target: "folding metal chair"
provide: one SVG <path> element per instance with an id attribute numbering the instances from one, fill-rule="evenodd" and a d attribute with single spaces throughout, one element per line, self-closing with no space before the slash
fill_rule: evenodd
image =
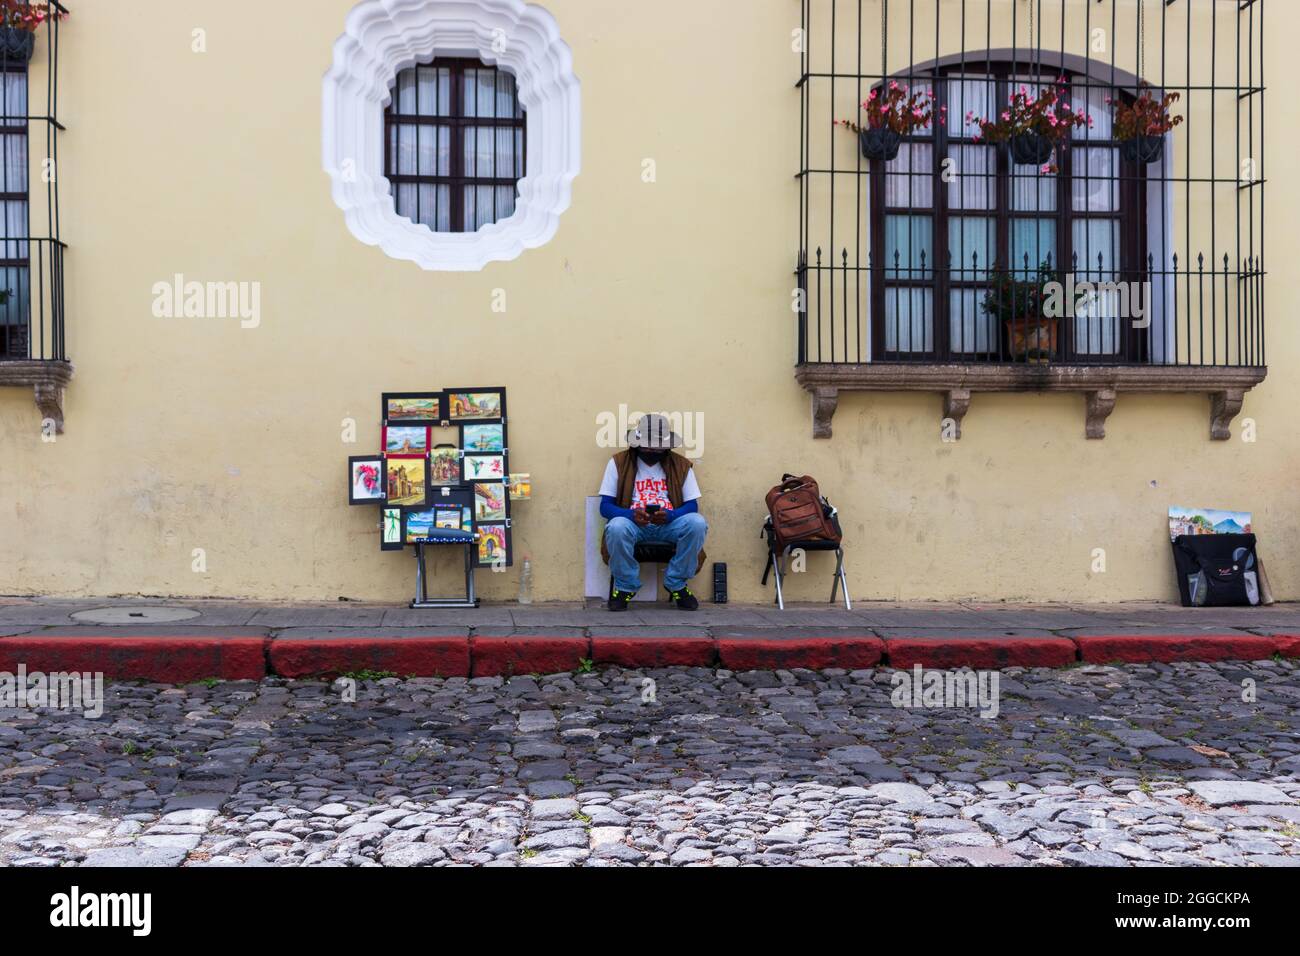
<path id="1" fill-rule="evenodd" d="M 774 574 L 776 594 L 776 604 L 784 611 L 782 562 L 787 555 L 796 550 L 809 551 L 834 551 L 837 559 L 836 566 L 832 579 L 832 589 L 829 603 L 835 603 L 838 589 L 842 588 L 846 609 L 851 610 L 851 601 L 848 590 L 844 564 L 842 544 L 824 540 L 792 541 L 778 552 L 770 516 L 765 520 L 760 536 L 767 538 L 768 556 L 761 583 L 766 586 L 769 572 Z M 832 508 L 832 518 L 836 514 Z"/>

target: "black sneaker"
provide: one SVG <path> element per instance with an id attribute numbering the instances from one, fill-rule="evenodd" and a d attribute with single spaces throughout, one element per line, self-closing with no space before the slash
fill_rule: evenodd
<path id="1" fill-rule="evenodd" d="M 627 610 L 630 602 L 634 596 L 635 592 L 620 591 L 616 587 L 612 592 L 607 604 L 607 610 L 618 612 Z"/>
<path id="2" fill-rule="evenodd" d="M 679 610 L 693 611 L 698 609 L 699 605 L 699 601 L 693 594 L 688 587 L 683 586 L 680 590 L 669 590 L 670 599 L 676 606 Z"/>

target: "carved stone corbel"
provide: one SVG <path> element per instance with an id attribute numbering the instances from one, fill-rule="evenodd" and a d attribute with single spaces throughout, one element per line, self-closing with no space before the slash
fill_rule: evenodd
<path id="1" fill-rule="evenodd" d="M 945 421 L 951 419 L 955 426 L 953 438 L 958 441 L 961 437 L 962 422 L 969 408 L 971 400 L 971 390 L 967 388 L 954 388 L 944 392 L 943 416 Z"/>
<path id="2" fill-rule="evenodd" d="M 55 434 L 64 434 L 64 417 L 62 405 L 63 395 L 63 386 L 52 383 L 38 383 L 34 385 L 35 403 L 41 415 L 42 421 L 51 420 L 55 423 Z"/>
<path id="3" fill-rule="evenodd" d="M 1229 440 L 1231 436 L 1230 425 L 1233 418 L 1240 412 L 1244 398 L 1245 390 L 1240 388 L 1231 388 L 1225 390 L 1212 392 L 1210 396 L 1211 402 L 1211 419 L 1210 436 L 1212 440 Z"/>
<path id="4" fill-rule="evenodd" d="M 836 410 L 838 402 L 838 389 L 833 387 L 818 387 L 812 390 L 813 434 L 814 439 L 828 439 L 832 437 L 832 427 L 831 422 Z"/>
<path id="5" fill-rule="evenodd" d="M 1115 388 L 1103 388 L 1086 392 L 1086 439 L 1104 439 L 1106 421 L 1114 409 L 1117 394 Z"/>

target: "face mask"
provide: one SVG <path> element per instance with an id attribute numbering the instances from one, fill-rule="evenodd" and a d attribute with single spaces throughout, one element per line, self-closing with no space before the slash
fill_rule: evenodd
<path id="1" fill-rule="evenodd" d="M 652 452 L 638 451 L 638 457 L 647 464 L 653 466 L 661 463 L 665 456 L 663 452 Z"/>

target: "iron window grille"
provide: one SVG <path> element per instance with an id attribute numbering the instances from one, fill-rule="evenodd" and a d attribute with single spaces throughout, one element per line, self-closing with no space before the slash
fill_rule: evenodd
<path id="1" fill-rule="evenodd" d="M 799 90 L 801 105 L 797 361 L 808 363 L 1007 363 L 1013 361 L 1006 334 L 980 308 L 990 268 L 1010 269 L 1024 277 L 1045 262 L 1057 277 L 1131 284 L 1149 319 L 1145 324 L 1106 311 L 1064 319 L 1054 363 L 1264 367 L 1264 331 L 1263 0 L 803 0 Z M 1070 104 L 1109 124 L 1105 97 L 1131 100 L 1140 89 L 1181 94 L 1173 111 L 1184 124 L 1165 138 L 1165 157 L 1146 167 L 1123 159 L 1105 128 L 1078 129 L 1068 149 L 1057 151 L 1060 173 L 1048 177 L 1011 164 L 1006 147 L 977 146 L 965 121 L 971 89 L 991 89 L 983 117 L 1004 107 L 1012 85 L 1051 85 L 1064 75 Z M 850 118 L 866 125 L 857 103 L 892 79 L 918 91 L 932 88 L 949 117 L 905 139 L 896 161 L 845 160 L 851 137 L 829 121 Z M 947 160 L 955 160 L 957 183 L 944 180 Z M 1106 41 L 1106 55 L 1094 53 L 1099 28 Z M 988 201 L 972 208 L 970 198 L 983 192 Z"/>
<path id="2" fill-rule="evenodd" d="M 0 290 L 8 294 L 0 309 L 0 362 L 28 360 L 67 362 L 64 328 L 64 262 L 66 247 L 60 237 L 58 165 L 58 141 L 64 126 L 57 120 L 58 88 L 59 19 L 51 17 L 33 35 L 33 62 L 6 43 L 0 51 Z M 33 176 L 44 185 L 43 193 L 32 194 Z M 50 6 L 65 15 L 68 9 L 56 0 Z"/>
<path id="3" fill-rule="evenodd" d="M 512 74 L 473 59 L 440 57 L 398 73 L 385 116 L 385 167 L 398 214 L 438 232 L 472 232 L 514 214 L 519 182 L 526 172 L 526 115 L 518 97 L 516 81 Z"/>

